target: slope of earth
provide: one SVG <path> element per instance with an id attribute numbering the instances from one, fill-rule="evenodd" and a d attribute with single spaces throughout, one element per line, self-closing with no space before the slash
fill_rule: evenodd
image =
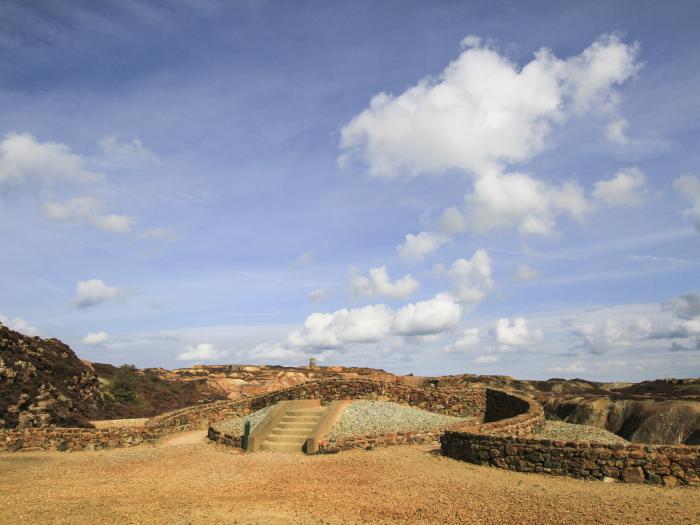
<path id="1" fill-rule="evenodd" d="M 97 376 L 91 369 L 78 359 L 74 352 L 59 340 L 25 336 L 0 324 L 0 428 L 21 428 L 51 426 L 67 426 L 90 427 L 87 418 L 97 415 L 104 407 L 104 395 Z"/>
<path id="2" fill-rule="evenodd" d="M 199 523 L 260 524 L 313 523 L 336 524 L 387 523 L 551 524 L 556 523 L 599 524 L 653 523 L 678 525 L 696 523 L 700 510 L 700 489 L 693 487 L 670 488 L 582 481 L 534 474 L 525 474 L 469 464 L 442 457 L 426 447 L 392 447 L 371 452 L 353 451 L 333 455 L 313 456 L 269 453 L 245 454 L 194 439 L 174 439 L 157 446 L 71 454 L 56 452 L 0 453 L 0 523 L 159 523 L 178 524 Z"/>

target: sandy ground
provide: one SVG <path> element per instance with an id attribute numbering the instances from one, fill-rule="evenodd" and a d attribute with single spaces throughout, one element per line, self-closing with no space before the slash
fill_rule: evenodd
<path id="1" fill-rule="evenodd" d="M 56 452 L 0 453 L 0 523 L 107 523 L 232 524 L 255 523 L 314 523 L 337 524 L 370 523 L 522 523 L 527 524 L 668 523 L 681 524 L 700 523 L 700 489 L 686 487 L 675 489 L 637 485 L 611 484 L 518 473 L 477 466 L 442 457 L 429 447 L 395 447 L 372 451 L 356 451 L 313 457 L 301 455 L 266 453 L 246 454 L 206 442 L 202 433 L 187 433 L 173 436 L 159 445 L 95 452 L 65 453 Z"/>

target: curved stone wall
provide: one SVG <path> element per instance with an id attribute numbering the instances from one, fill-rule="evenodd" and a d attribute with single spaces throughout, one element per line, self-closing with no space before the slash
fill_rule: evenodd
<path id="1" fill-rule="evenodd" d="M 581 479 L 598 480 L 607 479 L 624 482 L 659 484 L 674 486 L 682 484 L 688 485 L 700 483 L 700 447 L 674 446 L 617 445 L 597 443 L 560 441 L 532 437 L 532 433 L 544 423 L 544 412 L 539 403 L 524 397 L 493 389 L 487 389 L 484 423 L 472 426 L 464 425 L 450 427 L 440 438 L 442 452 L 445 456 L 460 460 L 523 472 L 534 472 L 568 476 Z"/>
<path id="2" fill-rule="evenodd" d="M 456 459 L 523 472 L 534 472 L 568 476 L 581 479 L 598 480 L 608 479 L 625 482 L 659 484 L 674 486 L 681 484 L 692 485 L 700 484 L 700 446 L 682 446 L 618 445 L 583 442 L 572 442 L 460 431 L 446 431 L 441 438 L 441 447 L 444 455 Z"/>
<path id="3" fill-rule="evenodd" d="M 399 383 L 395 383 L 365 380 L 332 379 L 330 380 L 308 382 L 285 389 L 235 401 L 221 401 L 184 409 L 164 414 L 151 419 L 146 424 L 148 428 L 165 432 L 202 428 L 207 428 L 209 423 L 232 417 L 241 416 L 284 400 L 307 399 L 321 399 L 322 403 L 345 399 L 364 399 L 393 401 L 406 404 L 434 412 L 457 416 L 483 416 L 486 403 L 486 392 L 481 386 L 468 389 L 452 390 L 423 389 Z"/>

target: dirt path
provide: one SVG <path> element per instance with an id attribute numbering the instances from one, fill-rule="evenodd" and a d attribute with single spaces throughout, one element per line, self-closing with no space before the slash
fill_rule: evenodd
<path id="1" fill-rule="evenodd" d="M 0 523 L 170 523 L 174 524 L 313 523 L 338 524 L 369 523 L 525 523 L 625 524 L 646 523 L 698 524 L 700 515 L 700 488 L 669 488 L 582 481 L 513 472 L 467 464 L 442 457 L 427 447 L 394 447 L 370 452 L 355 451 L 317 457 L 268 453 L 244 454 L 228 448 L 200 442 L 201 433 L 187 433 L 155 446 L 82 453 L 39 452 L 35 453 L 0 453 Z"/>
<path id="2" fill-rule="evenodd" d="M 168 436 L 160 440 L 158 446 L 164 447 L 168 447 L 186 445 L 192 445 L 206 443 L 207 441 L 207 430 L 196 430 L 194 431 L 182 432 Z"/>

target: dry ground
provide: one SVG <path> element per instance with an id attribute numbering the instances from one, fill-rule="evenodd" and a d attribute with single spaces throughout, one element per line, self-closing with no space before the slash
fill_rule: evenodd
<path id="1" fill-rule="evenodd" d="M 700 523 L 700 488 L 669 488 L 581 481 L 530 474 L 522 474 L 445 459 L 426 447 L 396 447 L 369 452 L 357 451 L 314 457 L 268 453 L 244 454 L 228 448 L 207 443 L 199 433 L 180 434 L 158 445 L 97 452 L 68 453 L 52 452 L 0 453 L 0 523 L 166 523 L 170 524 L 203 523 L 239 524 L 246 523 L 315 523 L 338 524 L 367 523 L 625 523 Z"/>

